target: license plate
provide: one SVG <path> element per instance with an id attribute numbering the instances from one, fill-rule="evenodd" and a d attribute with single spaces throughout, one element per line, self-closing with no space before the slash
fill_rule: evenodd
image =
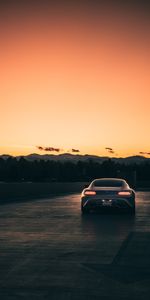
<path id="1" fill-rule="evenodd" d="M 112 206 L 112 200 L 102 200 L 102 205 L 105 206 Z"/>

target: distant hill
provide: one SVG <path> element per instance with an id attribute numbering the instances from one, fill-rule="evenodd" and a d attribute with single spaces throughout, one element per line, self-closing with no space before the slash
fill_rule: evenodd
<path id="1" fill-rule="evenodd" d="M 2 155 L 0 155 L 0 158 L 7 159 L 13 157 L 14 157 L 19 160 L 22 157 L 29 161 L 33 161 L 38 160 L 36 161 L 42 160 L 46 161 L 50 160 L 63 162 L 70 161 L 76 163 L 79 161 L 87 161 L 91 160 L 100 163 L 102 163 L 107 160 L 110 159 L 110 157 L 104 156 L 105 157 L 100 156 L 92 155 L 85 154 L 87 155 L 73 154 L 67 153 L 55 155 L 51 154 L 40 154 L 35 153 L 25 156 L 11 156 L 6 154 Z M 138 155 L 136 156 L 131 156 L 124 158 L 112 158 L 111 159 L 112 161 L 117 162 L 123 164 L 134 164 L 132 163 L 140 164 L 146 162 L 150 162 L 150 158 L 147 158 L 143 156 Z"/>

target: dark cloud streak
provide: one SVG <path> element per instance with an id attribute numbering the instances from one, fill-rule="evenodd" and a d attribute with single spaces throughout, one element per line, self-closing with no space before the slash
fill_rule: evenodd
<path id="1" fill-rule="evenodd" d="M 109 151 L 113 151 L 113 148 L 109 147 L 104 148 Z"/>
<path id="2" fill-rule="evenodd" d="M 41 151 L 50 152 L 59 152 L 62 150 L 60 148 L 48 147 L 37 146 L 37 149 Z"/>
<path id="3" fill-rule="evenodd" d="M 113 154 L 116 153 L 112 150 L 108 150 L 109 153 Z"/>
<path id="4" fill-rule="evenodd" d="M 79 153 L 81 151 L 77 149 L 75 149 L 70 150 L 74 153 Z"/>
<path id="5" fill-rule="evenodd" d="M 105 147 L 105 149 L 108 153 L 112 154 L 116 154 L 117 155 L 114 150 L 113 148 L 109 147 Z"/>
<path id="6" fill-rule="evenodd" d="M 56 152 L 58 153 L 64 150 L 60 148 L 50 147 L 36 146 L 37 149 L 41 151 L 50 152 Z M 75 149 L 73 148 L 69 150 L 66 152 L 78 153 L 81 151 L 79 149 Z"/>
<path id="7" fill-rule="evenodd" d="M 144 152 L 140 151 L 139 154 L 144 155 L 150 155 L 150 152 Z"/>

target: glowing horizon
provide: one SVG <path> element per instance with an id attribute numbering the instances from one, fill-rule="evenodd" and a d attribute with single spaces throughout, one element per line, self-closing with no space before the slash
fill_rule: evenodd
<path id="1" fill-rule="evenodd" d="M 149 138 L 150 124 L 149 120 L 150 104 L 150 57 L 149 20 L 145 13 L 138 8 L 136 12 L 106 7 L 99 12 L 95 10 L 91 11 L 91 6 L 86 9 L 76 7 L 70 11 L 55 7 L 46 9 L 37 6 L 36 10 L 25 11 L 14 9 L 3 8 L 3 13 L 0 19 L 1 31 L 1 47 L 0 51 L 1 77 L 0 95 L 1 103 L 1 127 L 0 154 L 24 155 L 32 153 L 42 153 L 36 149 L 37 145 L 60 148 L 66 151 L 70 149 L 79 149 L 81 154 L 90 154 L 102 156 L 118 156 L 123 157 L 133 155 L 137 155 L 141 152 L 150 152 L 150 142 Z M 115 154 L 109 153 L 105 147 L 113 147 Z"/>
<path id="2" fill-rule="evenodd" d="M 102 157 L 117 157 L 115 158 L 123 157 L 121 158 L 132 156 L 143 156 L 149 158 L 150 158 L 150 153 L 147 151 L 138 151 L 138 149 L 134 151 L 132 150 L 126 149 L 126 152 L 124 152 L 124 149 L 120 149 L 120 151 L 114 151 L 114 153 L 110 153 L 104 148 L 102 148 L 97 151 L 89 147 L 87 152 L 87 147 L 84 148 L 83 151 L 79 150 L 79 152 L 74 152 L 70 150 L 72 149 L 63 149 L 58 152 L 54 151 L 41 151 L 36 148 L 38 147 L 31 146 L 33 147 L 27 146 L 13 146 L 7 147 L 9 146 L 6 147 L 0 147 L 0 155 L 11 155 L 15 157 L 16 156 L 24 156 L 32 154 L 36 154 L 45 155 L 45 154 L 52 155 L 50 154 L 57 155 L 64 154 L 81 155 L 94 155 Z M 8 150 L 9 148 L 9 152 Z"/>

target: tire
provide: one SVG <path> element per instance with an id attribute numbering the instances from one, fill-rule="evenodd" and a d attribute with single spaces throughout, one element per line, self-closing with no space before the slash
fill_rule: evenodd
<path id="1" fill-rule="evenodd" d="M 135 206 L 131 207 L 133 208 L 130 208 L 129 212 L 131 215 L 135 215 L 136 209 L 135 211 Z"/>
<path id="2" fill-rule="evenodd" d="M 83 216 L 84 215 L 89 214 L 89 209 L 88 209 L 85 207 L 81 206 L 81 211 Z"/>

